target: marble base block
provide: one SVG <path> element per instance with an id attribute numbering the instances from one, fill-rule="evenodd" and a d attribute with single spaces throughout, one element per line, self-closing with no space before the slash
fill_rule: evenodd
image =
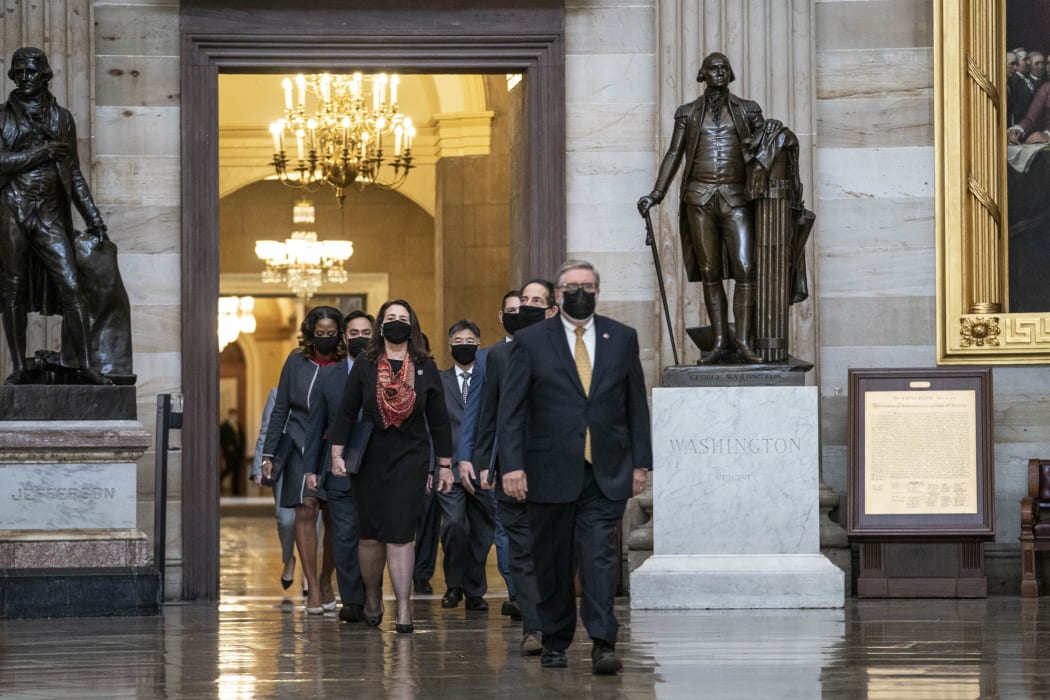
<path id="1" fill-rule="evenodd" d="M 844 574 L 819 553 L 819 448 L 816 386 L 722 386 L 688 388 L 658 388 L 653 390 L 653 513 L 654 555 L 631 575 L 631 605 L 636 608 L 730 608 L 843 607 L 845 597 Z"/>
<path id="2" fill-rule="evenodd" d="M 159 610 L 160 574 L 151 564 L 151 552 L 146 535 L 137 529 L 136 463 L 150 445 L 151 437 L 141 424 L 133 420 L 0 420 L 0 617 L 16 617 L 156 614 Z"/>
<path id="3" fill-rule="evenodd" d="M 653 555 L 631 575 L 631 609 L 722 609 L 745 608 L 841 608 L 844 604 L 844 573 L 821 554 L 800 554 L 796 555 Z"/>

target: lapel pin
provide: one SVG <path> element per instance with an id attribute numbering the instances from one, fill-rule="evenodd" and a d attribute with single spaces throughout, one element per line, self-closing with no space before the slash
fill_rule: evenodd
<path id="1" fill-rule="evenodd" d="M 608 340 L 610 337 L 608 333 L 603 333 L 602 336 L 602 338 Z"/>
<path id="2" fill-rule="evenodd" d="M 418 369 L 417 371 L 417 375 L 421 376 L 423 375 L 423 371 L 422 369 Z"/>

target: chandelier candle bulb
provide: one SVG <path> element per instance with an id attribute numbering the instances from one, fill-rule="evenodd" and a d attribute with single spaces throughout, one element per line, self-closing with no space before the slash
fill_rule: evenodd
<path id="1" fill-rule="evenodd" d="M 295 80 L 298 91 L 298 103 L 301 111 L 305 107 L 306 85 L 306 80 L 304 75 L 301 74 L 296 76 Z"/>
<path id="2" fill-rule="evenodd" d="M 401 148 L 403 132 L 403 128 L 400 124 L 395 127 L 394 134 L 395 138 L 394 145 L 394 153 L 395 157 L 399 157 L 401 152 Z"/>
<path id="3" fill-rule="evenodd" d="M 392 109 L 396 109 L 397 103 L 397 91 L 399 83 L 399 76 L 395 74 L 390 77 L 390 104 Z"/>
<path id="4" fill-rule="evenodd" d="M 305 159 L 304 142 L 305 133 L 301 129 L 296 131 L 296 135 L 298 159 L 300 161 L 301 167 Z"/>
<path id="5" fill-rule="evenodd" d="M 278 122 L 273 122 L 270 126 L 269 130 L 272 136 L 274 148 L 275 156 L 279 156 L 279 155 L 283 149 L 281 144 L 283 128 Z"/>
<path id="6" fill-rule="evenodd" d="M 293 108 L 292 93 L 292 83 L 289 78 L 285 78 L 282 82 L 285 98 L 285 109 L 289 111 Z"/>

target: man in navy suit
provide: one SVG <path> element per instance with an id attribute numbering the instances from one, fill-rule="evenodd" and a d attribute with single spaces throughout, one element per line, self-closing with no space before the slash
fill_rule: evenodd
<path id="1" fill-rule="evenodd" d="M 495 448 L 498 404 L 508 362 L 512 338 L 509 337 L 489 350 L 483 399 L 477 426 L 477 443 L 473 453 L 483 489 L 496 489 L 497 503 L 497 522 L 502 523 L 508 539 L 509 571 L 516 595 L 516 603 L 522 624 L 521 653 L 526 656 L 540 654 L 542 650 L 542 632 L 537 610 L 538 591 L 532 556 L 532 542 L 526 503 L 509 497 L 500 488 L 499 465 Z M 557 314 L 554 285 L 547 280 L 531 279 L 522 288 L 516 324 L 511 324 L 514 333 Z M 461 473 L 472 479 L 475 472 L 474 463 L 463 460 L 459 465 Z"/>
<path id="2" fill-rule="evenodd" d="M 636 330 L 594 313 L 599 289 L 599 274 L 589 262 L 571 260 L 562 265 L 557 277 L 557 300 L 561 314 L 518 332 L 512 345 L 498 410 L 498 439 L 503 491 L 510 497 L 526 501 L 539 594 L 538 610 L 543 634 L 542 667 L 549 668 L 567 667 L 566 650 L 572 642 L 576 621 L 574 577 L 578 569 L 582 590 L 580 615 L 592 641 L 592 671 L 597 674 L 616 674 L 622 665 L 614 650 L 619 626 L 613 611 L 619 558 L 616 546 L 616 531 L 628 499 L 645 489 L 652 460 L 649 414 Z"/>
<path id="3" fill-rule="evenodd" d="M 373 333 L 374 317 L 358 309 L 349 313 L 344 320 L 344 339 L 349 356 L 339 362 L 321 367 L 315 385 L 322 393 L 323 400 L 317 402 L 316 410 L 310 410 L 308 429 L 310 436 L 305 457 L 308 464 L 322 462 L 316 473 L 323 474 L 322 487 L 326 493 L 333 534 L 333 556 L 342 606 L 338 617 L 345 622 L 357 622 L 363 620 L 364 588 L 358 558 L 357 519 L 349 476 L 335 477 L 330 470 L 330 452 L 326 436 L 334 424 L 340 410 L 347 378 L 355 357 L 364 349 Z"/>
<path id="4" fill-rule="evenodd" d="M 447 493 L 438 493 L 437 497 L 444 519 L 441 534 L 443 565 L 447 590 L 442 599 L 442 608 L 455 608 L 465 595 L 467 610 L 484 611 L 489 607 L 484 597 L 487 590 L 486 567 L 488 553 L 493 543 L 494 524 L 494 504 L 490 494 L 477 491 L 472 486 L 468 489 L 462 482 L 457 470 L 452 489 Z M 474 322 L 463 319 L 450 326 L 448 337 L 453 366 L 441 372 L 445 401 L 452 427 L 454 448 L 452 452 L 457 452 L 465 406 L 472 391 L 480 391 L 482 383 L 475 360 L 480 346 L 480 330 Z"/>

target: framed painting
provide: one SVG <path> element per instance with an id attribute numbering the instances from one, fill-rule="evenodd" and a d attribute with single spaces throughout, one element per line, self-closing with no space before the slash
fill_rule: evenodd
<path id="1" fill-rule="evenodd" d="M 1050 3 L 1033 0 L 935 0 L 935 107 L 937 203 L 937 364 L 1038 364 L 1050 362 L 1050 285 L 1047 281 L 1050 259 L 1050 210 L 1040 189 L 1050 175 L 1050 148 L 1032 135 L 1043 132 L 1050 142 L 1050 111 L 1046 123 L 1032 126 L 1027 114 L 1039 104 L 1034 97 L 1045 80 L 1032 74 L 1031 52 L 1044 56 L 1050 48 Z M 1024 49 L 1026 61 L 1013 61 L 1018 55 L 1009 49 Z M 1017 99 L 1030 90 L 1028 104 Z M 1042 95 L 1050 98 L 1050 87 Z"/>

